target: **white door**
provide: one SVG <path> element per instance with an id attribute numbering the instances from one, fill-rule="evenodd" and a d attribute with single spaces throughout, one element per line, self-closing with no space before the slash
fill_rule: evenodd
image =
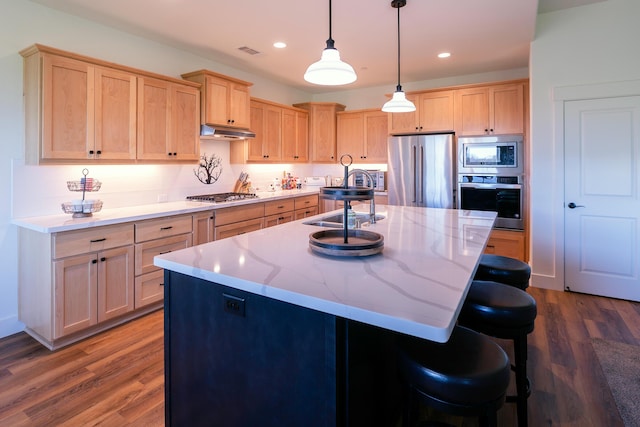
<path id="1" fill-rule="evenodd" d="M 567 290 L 636 301 L 640 301 L 639 255 L 640 185 L 640 96 L 630 96 L 565 102 L 565 193 L 565 286 Z"/>

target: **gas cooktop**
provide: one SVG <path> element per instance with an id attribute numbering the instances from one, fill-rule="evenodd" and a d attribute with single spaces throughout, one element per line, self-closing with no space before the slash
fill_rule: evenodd
<path id="1" fill-rule="evenodd" d="M 187 200 L 204 202 L 223 202 L 257 198 L 258 196 L 253 193 L 247 193 L 228 192 L 224 193 L 218 193 L 202 195 L 187 196 L 186 198 Z"/>

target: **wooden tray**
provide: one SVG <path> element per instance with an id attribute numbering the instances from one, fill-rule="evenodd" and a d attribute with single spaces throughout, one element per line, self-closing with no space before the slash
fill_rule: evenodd
<path id="1" fill-rule="evenodd" d="M 383 251 L 384 237 L 377 233 L 369 231 L 357 229 L 353 230 L 347 230 L 347 243 L 344 243 L 344 229 L 333 229 L 315 232 L 309 235 L 309 241 L 310 249 L 315 252 L 326 255 L 345 257 L 357 257 L 374 255 Z"/>

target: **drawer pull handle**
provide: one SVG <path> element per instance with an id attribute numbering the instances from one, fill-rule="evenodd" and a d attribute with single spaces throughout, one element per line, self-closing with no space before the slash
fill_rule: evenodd
<path id="1" fill-rule="evenodd" d="M 164 286 L 164 283 L 160 283 L 159 286 Z"/>
<path id="2" fill-rule="evenodd" d="M 106 241 L 106 238 L 100 238 L 102 239 L 98 239 L 90 240 L 90 243 L 95 243 L 99 242 Z"/>
<path id="3" fill-rule="evenodd" d="M 166 254 L 171 252 L 173 251 L 169 250 L 167 251 L 161 252 L 158 254 L 160 255 Z"/>
<path id="4" fill-rule="evenodd" d="M 161 227 L 160 230 L 168 230 L 173 228 L 173 226 L 169 226 L 165 227 Z"/>

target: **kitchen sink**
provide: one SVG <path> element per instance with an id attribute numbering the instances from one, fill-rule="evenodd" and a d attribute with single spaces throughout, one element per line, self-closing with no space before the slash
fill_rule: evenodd
<path id="1" fill-rule="evenodd" d="M 304 224 L 309 225 L 321 226 L 325 227 L 338 228 L 343 228 L 343 223 L 344 215 L 341 213 L 326 216 L 315 220 L 304 222 Z M 370 214 L 366 213 L 356 213 L 356 222 L 359 222 L 361 226 L 370 222 Z M 380 214 L 375 214 L 375 220 L 377 221 L 381 220 L 385 218 L 385 216 Z"/>

